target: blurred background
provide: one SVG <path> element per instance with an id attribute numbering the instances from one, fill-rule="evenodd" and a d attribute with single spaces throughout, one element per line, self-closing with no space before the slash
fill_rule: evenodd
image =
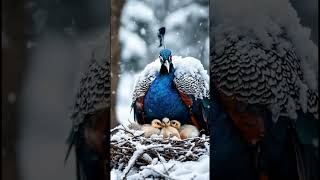
<path id="1" fill-rule="evenodd" d="M 1 76 L 2 144 L 2 180 L 38 180 L 75 179 L 74 157 L 70 159 L 64 167 L 63 161 L 66 150 L 65 142 L 72 124 L 68 116 L 71 110 L 81 74 L 85 71 L 93 48 L 99 46 L 105 47 L 107 55 L 111 48 L 113 75 L 113 95 L 118 101 L 113 101 L 116 105 L 118 119 L 125 122 L 129 117 L 131 98 L 131 91 L 135 75 L 158 56 L 158 49 L 157 31 L 160 26 L 167 26 L 167 33 L 165 39 L 166 46 L 173 50 L 173 55 L 188 56 L 193 56 L 201 60 L 207 70 L 208 64 L 208 0 L 146 0 L 134 1 L 114 0 L 112 4 L 109 0 L 2 0 L 2 17 L 1 37 L 2 45 Z M 311 29 L 313 41 L 318 45 L 318 0 L 292 0 L 293 5 L 296 9 L 303 24 Z M 120 40 L 122 51 L 118 48 L 116 39 Z M 119 17 L 109 18 L 112 10 L 112 16 L 119 14 Z M 121 78 L 118 87 L 117 78 Z M 116 57 L 118 50 L 121 57 Z M 111 29 L 112 36 L 108 37 Z M 210 11 L 215 9 L 211 6 Z M 119 27 L 120 33 L 118 38 Z"/>
<path id="2" fill-rule="evenodd" d="M 157 36 L 158 30 L 162 26 L 166 27 L 166 31 L 164 43 L 166 47 L 172 50 L 173 55 L 186 57 L 191 56 L 199 59 L 207 70 L 209 65 L 209 0 L 163 0 L 159 1 L 149 0 L 126 0 L 121 13 L 119 36 L 121 56 L 119 64 L 120 68 L 118 76 L 119 82 L 117 90 L 113 92 L 116 96 L 116 112 L 118 121 L 125 124 L 133 120 L 133 113 L 130 113 L 131 105 L 131 96 L 136 78 L 139 72 L 143 70 L 145 66 L 155 60 L 159 55 L 160 48 L 159 47 L 159 41 Z"/>
<path id="3" fill-rule="evenodd" d="M 69 117 L 79 83 L 80 76 L 87 68 L 93 49 L 99 46 L 103 46 L 106 52 L 110 47 L 109 29 L 110 19 L 110 2 L 103 0 L 90 1 L 86 0 L 2 0 L 2 7 L 2 180 L 58 180 L 71 180 L 76 179 L 75 172 L 75 160 L 73 154 L 65 166 L 64 159 L 66 152 L 66 142 L 72 123 Z"/>

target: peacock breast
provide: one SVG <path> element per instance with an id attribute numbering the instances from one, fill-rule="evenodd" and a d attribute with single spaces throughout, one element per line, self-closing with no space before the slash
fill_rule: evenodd
<path id="1" fill-rule="evenodd" d="M 145 119 L 147 122 L 151 122 L 151 120 L 156 118 L 161 119 L 167 117 L 170 119 L 177 119 L 184 123 L 190 122 L 190 118 L 189 115 L 188 110 L 184 103 L 183 103 L 178 91 L 175 87 L 173 82 L 174 74 L 170 73 L 165 75 L 161 74 L 157 75 L 157 76 L 150 86 L 150 87 L 146 94 L 144 101 L 144 107 Z"/>

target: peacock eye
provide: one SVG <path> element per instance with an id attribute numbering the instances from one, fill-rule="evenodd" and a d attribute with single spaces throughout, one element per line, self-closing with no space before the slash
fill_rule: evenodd
<path id="1" fill-rule="evenodd" d="M 169 56 L 169 61 L 172 61 L 172 56 Z"/>

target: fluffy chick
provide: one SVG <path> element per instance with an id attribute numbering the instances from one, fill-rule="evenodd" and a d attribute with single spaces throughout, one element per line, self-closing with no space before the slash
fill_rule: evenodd
<path id="1" fill-rule="evenodd" d="M 187 124 L 181 126 L 181 123 L 177 120 L 171 120 L 170 123 L 170 125 L 178 130 L 180 135 L 181 139 L 184 139 L 191 138 L 199 136 L 200 132 L 199 131 L 195 126 Z"/>
<path id="2" fill-rule="evenodd" d="M 152 119 L 151 125 L 149 124 L 145 124 L 141 126 L 141 129 L 144 133 L 144 137 L 149 138 L 151 135 L 156 134 L 160 134 L 160 130 L 162 127 L 162 122 L 158 119 L 154 119 L 153 121 Z"/>
<path id="3" fill-rule="evenodd" d="M 179 139 L 181 139 L 178 130 L 170 125 L 170 120 L 167 118 L 163 118 L 162 121 L 163 127 L 161 131 L 161 133 L 163 136 L 163 138 L 169 138 L 174 136 L 178 138 Z"/>

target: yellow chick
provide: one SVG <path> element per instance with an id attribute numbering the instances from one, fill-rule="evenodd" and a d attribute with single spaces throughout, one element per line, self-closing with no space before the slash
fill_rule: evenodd
<path id="1" fill-rule="evenodd" d="M 154 119 L 153 121 L 152 119 L 151 125 L 149 124 L 145 124 L 141 126 L 141 129 L 144 133 L 144 137 L 149 138 L 151 135 L 156 134 L 160 134 L 160 129 L 162 128 L 162 124 L 160 120 L 158 119 Z"/>
<path id="2" fill-rule="evenodd" d="M 161 133 L 163 136 L 163 138 L 169 138 L 174 136 L 178 138 L 179 139 L 181 139 L 178 130 L 170 125 L 170 120 L 167 118 L 163 118 L 162 121 L 163 127 L 161 131 Z"/>
<path id="3" fill-rule="evenodd" d="M 187 124 L 181 126 L 181 123 L 177 120 L 171 120 L 170 123 L 170 125 L 178 130 L 180 135 L 181 139 L 184 139 L 191 138 L 199 136 L 200 132 L 199 131 L 195 126 Z"/>

